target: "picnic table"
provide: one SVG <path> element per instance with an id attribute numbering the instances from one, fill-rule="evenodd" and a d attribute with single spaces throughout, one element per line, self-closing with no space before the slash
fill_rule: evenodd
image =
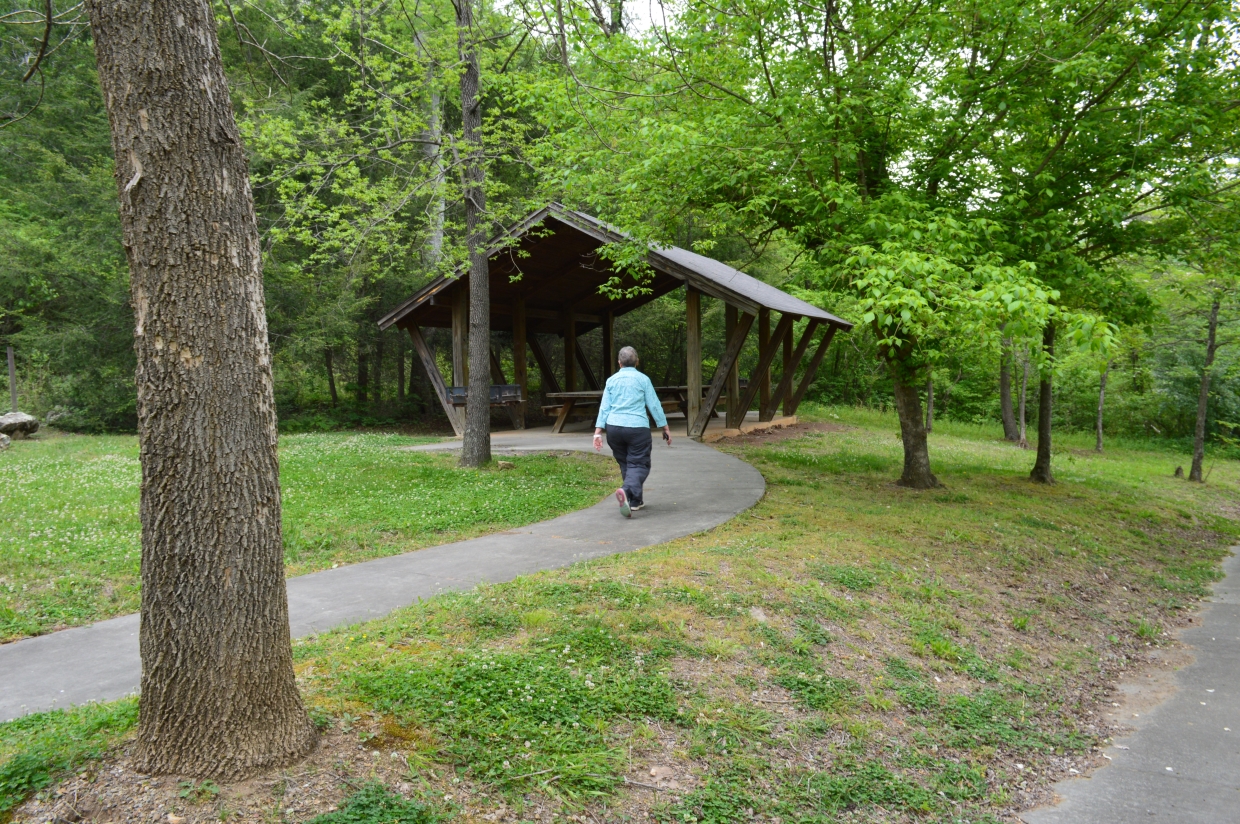
<path id="1" fill-rule="evenodd" d="M 544 399 L 551 402 L 543 406 L 544 412 L 548 414 L 556 413 L 556 418 L 552 428 L 552 434 L 559 434 L 574 411 L 597 407 L 601 401 L 603 390 L 583 390 L 582 391 L 545 393 Z M 664 412 L 680 412 L 688 416 L 688 385 L 680 386 L 656 386 L 655 390 L 661 401 Z M 747 382 L 742 380 L 742 391 Z M 712 417 L 718 416 L 712 409 Z"/>

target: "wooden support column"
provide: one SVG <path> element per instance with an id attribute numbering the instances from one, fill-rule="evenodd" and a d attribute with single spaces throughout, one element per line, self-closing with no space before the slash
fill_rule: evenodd
<path id="1" fill-rule="evenodd" d="M 836 332 L 836 326 L 829 326 L 810 361 L 806 368 L 805 373 L 798 387 L 793 396 L 791 404 L 791 412 L 785 414 L 794 414 L 806 391 L 813 380 L 815 374 Z"/>
<path id="2" fill-rule="evenodd" d="M 549 392 L 559 393 L 561 389 L 557 378 L 552 368 L 551 363 L 536 336 L 529 336 L 528 345 L 539 367 L 542 379 L 542 390 L 544 395 Z"/>
<path id="3" fill-rule="evenodd" d="M 760 350 L 759 359 L 756 370 L 740 400 L 739 404 L 742 411 L 747 411 L 752 403 L 760 387 L 759 375 L 764 373 L 769 376 L 770 366 L 777 352 L 776 346 L 767 346 L 764 350 Z M 782 338 L 786 329 L 790 329 L 797 316 L 789 314 L 784 314 L 777 325 L 775 339 Z M 763 417 L 765 408 L 759 408 L 760 420 L 768 420 L 773 418 L 773 413 L 770 418 Z"/>
<path id="4" fill-rule="evenodd" d="M 785 364 L 784 371 L 771 399 L 770 404 L 766 412 L 768 419 L 772 419 L 780 404 L 784 402 L 786 415 L 790 404 L 786 399 L 790 400 L 793 389 L 793 381 L 795 377 L 795 364 L 799 363 L 821 321 L 811 318 L 802 334 L 794 352 L 789 353 L 786 346 L 784 360 Z M 789 331 L 785 339 L 791 336 L 792 324 L 789 324 Z"/>
<path id="5" fill-rule="evenodd" d="M 744 416 L 744 411 L 740 405 L 740 401 L 738 356 L 732 362 L 727 378 L 727 399 L 725 421 L 727 428 L 739 428 Z M 725 312 L 725 340 L 731 341 L 738 323 L 739 310 L 728 303 Z"/>
<path id="6" fill-rule="evenodd" d="M 603 381 L 615 373 L 617 366 L 617 354 L 614 343 L 614 313 L 609 309 L 604 316 L 601 328 L 602 340 L 602 366 L 600 374 Z"/>
<path id="7" fill-rule="evenodd" d="M 686 325 L 687 339 L 686 344 L 687 362 L 686 366 L 687 384 L 687 408 L 686 413 L 687 435 L 691 430 L 700 412 L 702 397 L 702 359 L 701 336 L 701 293 L 692 287 L 686 287 Z"/>
<path id="8" fill-rule="evenodd" d="M 519 297 L 514 301 L 513 312 L 513 337 L 514 383 L 520 386 L 523 400 L 518 409 L 518 429 L 524 429 L 526 424 L 528 397 L 527 334 L 526 324 L 525 297 Z"/>
<path id="9" fill-rule="evenodd" d="M 464 431 L 463 421 L 457 409 L 452 406 L 449 400 L 447 388 L 440 372 L 433 353 L 416 324 L 410 324 L 407 329 L 419 357 L 435 392 L 455 432 L 459 436 L 463 435 Z"/>
<path id="10" fill-rule="evenodd" d="M 689 437 L 701 439 L 712 411 L 722 394 L 730 373 L 735 366 L 743 345 L 754 320 L 754 314 L 742 313 L 727 343 L 725 351 L 716 368 L 704 401 L 689 430 Z"/>
<path id="11" fill-rule="evenodd" d="M 453 386 L 463 387 L 468 385 L 468 362 L 467 351 L 468 329 L 468 310 L 469 300 L 468 290 L 462 287 L 457 290 L 451 308 L 452 357 L 453 369 Z"/>
<path id="12" fill-rule="evenodd" d="M 793 353 L 793 329 L 789 327 L 782 342 L 783 352 L 783 370 L 785 374 L 791 374 L 802 355 Z M 793 389 L 790 381 L 785 385 L 781 380 L 781 385 L 786 387 L 781 395 L 780 391 L 775 393 L 776 398 L 783 403 L 785 416 L 792 414 L 788 411 L 791 406 Z"/>
<path id="13" fill-rule="evenodd" d="M 565 382 L 565 391 L 570 392 L 577 391 L 576 368 L 576 325 L 574 316 L 571 308 L 564 312 L 563 321 L 563 343 Z"/>
<path id="14" fill-rule="evenodd" d="M 759 361 L 767 363 L 767 368 L 759 370 L 757 375 L 759 395 L 759 420 L 764 421 L 768 420 L 764 415 L 770 399 L 771 381 L 770 361 L 774 358 L 768 358 L 766 354 L 768 350 L 773 350 L 770 326 L 770 309 L 763 307 L 759 309 L 758 320 Z"/>

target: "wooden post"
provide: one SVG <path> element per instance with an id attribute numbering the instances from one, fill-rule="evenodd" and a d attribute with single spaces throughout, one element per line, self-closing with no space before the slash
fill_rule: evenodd
<path id="1" fill-rule="evenodd" d="M 467 288 L 461 287 L 457 291 L 451 307 L 452 341 L 453 385 L 460 387 L 468 386 L 468 360 L 467 356 L 468 314 L 469 297 Z"/>
<path id="2" fill-rule="evenodd" d="M 733 361 L 727 376 L 727 401 L 725 419 L 727 428 L 739 428 L 744 416 L 744 411 L 740 406 L 739 373 L 738 364 L 739 354 Z M 739 311 L 736 307 L 728 304 L 725 311 L 725 340 L 730 342 L 737 327 Z"/>
<path id="3" fill-rule="evenodd" d="M 783 352 L 783 370 L 785 375 L 790 375 L 802 356 L 793 354 L 793 330 L 791 325 L 785 334 L 782 344 Z M 784 407 L 784 415 L 793 414 L 788 411 L 792 404 L 792 390 L 791 377 L 787 382 L 781 381 L 781 386 L 785 387 L 781 400 Z M 775 396 L 779 398 L 779 392 Z"/>
<path id="4" fill-rule="evenodd" d="M 517 297 L 514 303 L 513 324 L 513 337 L 514 383 L 520 386 L 523 400 L 518 409 L 519 429 L 525 429 L 528 399 L 527 334 L 525 297 Z"/>
<path id="5" fill-rule="evenodd" d="M 604 315 L 602 327 L 602 366 L 600 374 L 603 381 L 615 373 L 617 366 L 617 355 L 614 344 L 614 311 L 608 310 Z"/>
<path id="6" fill-rule="evenodd" d="M 745 313 L 740 316 L 732 335 L 729 339 L 723 356 L 717 366 L 702 406 L 689 429 L 689 438 L 700 439 L 704 433 L 712 411 L 721 396 L 729 375 L 736 363 L 754 319 L 754 315 Z"/>
<path id="7" fill-rule="evenodd" d="M 787 411 L 788 407 L 786 407 L 786 414 L 793 415 L 798 407 L 820 364 L 836 332 L 836 326 L 829 326 L 808 365 L 799 386 L 793 396 L 790 407 L 791 411 Z"/>
<path id="8" fill-rule="evenodd" d="M 784 400 L 792 394 L 792 383 L 795 377 L 795 364 L 800 362 L 814 334 L 821 322 L 820 320 L 811 318 L 802 334 L 794 352 L 789 356 L 785 347 L 785 367 L 779 383 L 775 389 L 767 411 L 768 420 L 773 418 L 781 402 L 785 403 L 785 414 L 790 405 Z M 789 324 L 789 336 L 793 325 Z"/>
<path id="9" fill-rule="evenodd" d="M 407 328 L 409 334 L 426 373 L 439 400 L 456 434 L 460 437 L 464 432 L 463 422 L 458 412 L 450 403 L 447 388 L 440 372 L 433 353 L 416 324 L 410 324 Z"/>
<path id="10" fill-rule="evenodd" d="M 769 404 L 771 387 L 771 371 L 769 365 L 772 359 L 767 357 L 767 351 L 773 349 L 771 345 L 770 322 L 770 310 L 765 307 L 759 309 L 758 320 L 759 361 L 767 363 L 767 368 L 759 370 L 757 377 L 759 394 L 759 420 L 764 421 L 768 420 L 764 415 Z"/>
<path id="11" fill-rule="evenodd" d="M 570 392 L 577 391 L 576 351 L 577 347 L 576 336 L 576 326 L 573 312 L 571 307 L 564 312 L 563 325 L 563 342 L 565 385 L 565 391 Z"/>
<path id="12" fill-rule="evenodd" d="M 692 431 L 693 425 L 699 414 L 702 398 L 701 298 L 701 293 L 692 287 L 686 287 L 686 325 L 687 339 L 686 343 L 687 363 L 686 368 L 687 382 L 687 409 L 686 416 L 687 434 Z"/>
<path id="13" fill-rule="evenodd" d="M 7 363 L 11 402 L 11 411 L 15 413 L 18 412 L 18 394 L 16 381 L 15 362 L 15 354 L 13 346 L 7 346 Z"/>

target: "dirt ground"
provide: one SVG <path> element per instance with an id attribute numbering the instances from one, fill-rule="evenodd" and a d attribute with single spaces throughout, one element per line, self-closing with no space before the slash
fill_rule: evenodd
<path id="1" fill-rule="evenodd" d="M 843 432 L 852 429 L 845 425 L 826 422 L 803 422 L 784 427 L 776 428 L 720 439 L 712 444 L 717 446 L 730 445 L 757 445 L 774 444 L 809 434 L 818 433 Z"/>

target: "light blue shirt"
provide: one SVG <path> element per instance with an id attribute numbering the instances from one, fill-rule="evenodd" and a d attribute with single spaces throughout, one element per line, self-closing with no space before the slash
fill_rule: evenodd
<path id="1" fill-rule="evenodd" d="M 639 428 L 648 428 L 647 408 L 660 428 L 667 425 L 662 405 L 648 376 L 633 367 L 623 367 L 607 380 L 596 422 L 596 428 L 604 428 L 608 425 Z"/>

